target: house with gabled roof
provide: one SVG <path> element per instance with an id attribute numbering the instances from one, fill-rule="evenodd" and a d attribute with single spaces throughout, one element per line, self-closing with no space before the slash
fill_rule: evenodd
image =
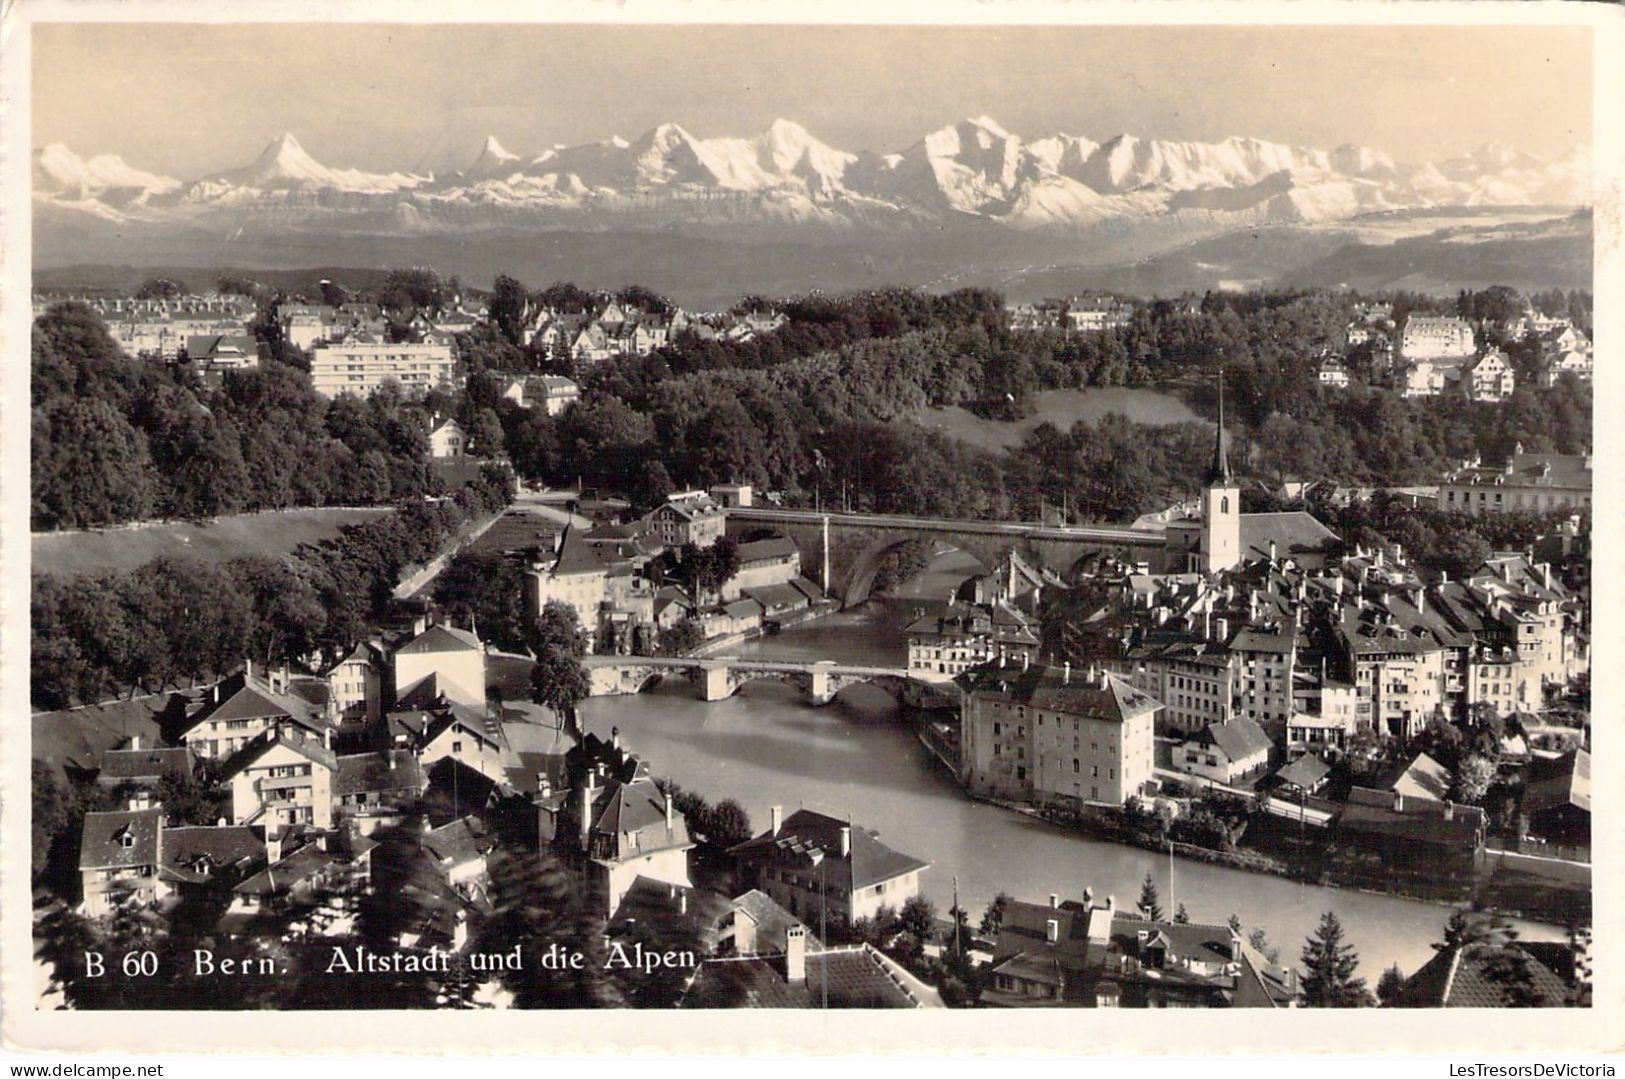
<path id="1" fill-rule="evenodd" d="M 981 1004 L 995 1007 L 1295 1007 L 1299 995 L 1295 972 L 1271 963 L 1230 926 L 1145 920 L 1117 908 L 1114 896 L 1098 904 L 1086 888 L 1082 903 L 1051 894 L 1048 905 L 1015 900 L 1006 903 L 994 943 L 994 955 Z"/>
<path id="2" fill-rule="evenodd" d="M 378 823 L 398 821 L 424 793 L 429 782 L 423 767 L 414 753 L 405 749 L 386 749 L 377 751 L 336 756 L 331 780 L 334 816 L 356 820 L 363 833 L 368 833 Z"/>
<path id="3" fill-rule="evenodd" d="M 680 547 L 690 544 L 700 548 L 710 547 L 724 535 L 726 521 L 726 508 L 714 501 L 708 492 L 696 490 L 671 493 L 664 502 L 645 516 L 640 523 L 640 531 L 667 547 Z M 762 552 L 776 556 L 781 553 L 776 547 Z"/>
<path id="4" fill-rule="evenodd" d="M 710 958 L 701 963 L 686 988 L 680 1006 L 684 1008 L 775 1008 L 816 1009 L 943 1008 L 939 993 L 868 943 L 857 946 L 829 948 L 810 947 L 806 928 L 798 925 L 788 930 L 786 951 L 772 956 L 726 956 Z"/>
<path id="5" fill-rule="evenodd" d="M 320 707 L 292 692 L 286 671 L 277 670 L 261 673 L 252 662 L 246 662 L 243 670 L 210 687 L 201 698 L 190 705 L 178 740 L 200 758 L 207 760 L 223 760 L 276 726 L 296 727 L 320 738 L 328 728 Z"/>
<path id="6" fill-rule="evenodd" d="M 539 836 L 543 845 L 553 848 L 578 873 L 589 902 L 606 917 L 613 913 L 639 876 L 677 885 L 689 886 L 688 853 L 693 847 L 684 818 L 675 811 L 670 795 L 657 786 L 644 763 L 620 746 L 618 731 L 606 742 L 589 733 L 567 758 L 571 786 L 538 793 Z"/>
<path id="7" fill-rule="evenodd" d="M 1255 721 L 1245 716 L 1234 716 L 1226 720 L 1209 724 L 1189 737 L 1174 749 L 1172 759 L 1179 771 L 1223 784 L 1231 784 L 1261 772 L 1268 765 L 1273 745 L 1271 739 Z"/>
<path id="8" fill-rule="evenodd" d="M 82 888 L 81 910 L 89 917 L 105 916 L 121 906 L 145 906 L 160 899 L 161 833 L 163 829 L 163 809 L 142 797 L 137 797 L 123 810 L 86 813 L 81 829 L 79 866 Z"/>
<path id="9" fill-rule="evenodd" d="M 164 779 L 180 782 L 190 782 L 193 778 L 195 762 L 191 750 L 186 747 L 143 747 L 141 737 L 137 735 L 131 737 L 129 746 L 103 751 L 95 780 L 99 786 L 114 788 L 127 785 L 151 789 Z"/>
<path id="10" fill-rule="evenodd" d="M 221 931 L 230 933 L 250 929 L 265 915 L 286 915 L 289 911 L 312 908 L 333 897 L 352 897 L 364 889 L 372 878 L 372 853 L 378 843 L 349 829 L 319 830 L 294 826 L 283 830 L 266 832 L 265 867 L 232 887 L 232 900 L 220 925 Z M 267 928 L 280 934 L 280 928 L 274 920 Z"/>
<path id="11" fill-rule="evenodd" d="M 1572 955 L 1565 964 L 1546 947 L 1517 941 L 1483 941 L 1442 948 L 1403 983 L 1396 1006 L 1421 1008 L 1571 1007 L 1576 995 Z M 1568 977 L 1553 968 L 1553 963 L 1568 967 Z"/>
<path id="12" fill-rule="evenodd" d="M 230 819 L 233 824 L 261 824 L 269 828 L 298 824 L 324 828 L 331 827 L 334 801 L 332 785 L 337 759 L 325 741 L 292 725 L 275 727 L 235 753 L 224 765 L 221 778 L 230 795 Z"/>
<path id="13" fill-rule="evenodd" d="M 746 887 L 759 889 L 798 918 L 820 917 L 844 926 L 875 916 L 882 906 L 900 909 L 904 901 L 919 894 L 920 875 L 931 863 L 895 850 L 880 841 L 877 834 L 842 819 L 804 808 L 785 818 L 781 807 L 774 806 L 768 830 L 731 849 Z"/>
<path id="14" fill-rule="evenodd" d="M 1569 844 L 1590 845 L 1591 836 L 1591 754 L 1584 748 L 1576 748 L 1556 758 L 1534 760 L 1528 768 L 1520 812 L 1528 819 L 1531 834 Z"/>
<path id="15" fill-rule="evenodd" d="M 418 700 L 420 693 L 415 691 L 407 696 L 407 704 L 427 704 L 426 708 L 413 708 L 391 712 L 386 720 L 390 744 L 412 751 L 424 767 L 430 767 L 444 757 L 451 756 L 484 775 L 497 779 L 502 779 L 506 765 L 500 722 L 486 712 L 443 697 L 427 702 Z"/>
<path id="16" fill-rule="evenodd" d="M 227 892 L 243 879 L 262 868 L 265 862 L 265 843 L 261 829 L 239 825 L 187 826 L 163 827 L 161 834 L 159 873 L 161 886 L 184 893 Z"/>
<path id="17" fill-rule="evenodd" d="M 409 640 L 395 648 L 390 658 L 394 700 L 399 703 L 432 676 L 435 680 L 435 689 L 452 701 L 479 709 L 486 706 L 486 659 L 484 645 L 475 633 L 443 623 L 435 623 L 424 628 Z"/>
<path id="18" fill-rule="evenodd" d="M 463 893 L 484 889 L 488 882 L 488 856 L 497 844 L 477 817 L 465 816 L 426 831 L 421 838 L 421 847 L 433 860 L 445 877 L 447 883 Z"/>

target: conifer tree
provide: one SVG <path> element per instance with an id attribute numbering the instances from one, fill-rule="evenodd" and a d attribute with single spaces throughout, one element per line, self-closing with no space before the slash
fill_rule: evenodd
<path id="1" fill-rule="evenodd" d="M 1148 921 L 1159 922 L 1163 920 L 1163 912 L 1161 907 L 1159 894 L 1151 874 L 1148 872 L 1144 879 L 1137 907 L 1142 917 Z"/>
<path id="2" fill-rule="evenodd" d="M 1343 928 L 1335 913 L 1329 911 L 1324 914 L 1316 931 L 1306 942 L 1301 958 L 1304 973 L 1302 987 L 1305 1006 L 1347 1008 L 1371 1006 L 1372 998 L 1363 978 L 1355 976 L 1359 961 L 1357 953 L 1353 946 L 1344 942 Z"/>

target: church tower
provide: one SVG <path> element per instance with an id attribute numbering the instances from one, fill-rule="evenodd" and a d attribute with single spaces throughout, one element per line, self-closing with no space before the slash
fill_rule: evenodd
<path id="1" fill-rule="evenodd" d="M 1218 421 L 1214 458 L 1204 480 L 1202 527 L 1200 542 L 1200 570 L 1209 574 L 1239 566 L 1242 560 L 1240 533 L 1240 490 L 1231 473 L 1225 449 L 1223 378 L 1221 373 L 1219 383 Z"/>

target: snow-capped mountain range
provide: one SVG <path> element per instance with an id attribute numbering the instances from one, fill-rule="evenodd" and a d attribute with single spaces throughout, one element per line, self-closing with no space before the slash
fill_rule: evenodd
<path id="1" fill-rule="evenodd" d="M 394 233 L 480 228 L 708 225 L 939 228 L 947 221 L 980 221 L 1019 230 L 1079 230 L 1117 221 L 1175 216 L 1237 223 L 1315 223 L 1373 212 L 1424 208 L 1591 204 L 1589 153 L 1581 148 L 1550 162 L 1495 144 L 1463 158 L 1407 166 L 1369 148 L 1347 145 L 1326 152 L 1240 137 L 1212 143 L 1150 140 L 1124 134 L 1099 142 L 1065 133 L 1026 141 L 985 116 L 942 127 L 897 153 L 848 152 L 829 146 L 792 121 L 778 120 L 758 136 L 699 139 L 676 124 L 663 124 L 636 138 L 554 147 L 527 159 L 490 138 L 467 168 L 451 174 L 372 173 L 320 164 L 289 133 L 278 137 L 253 162 L 186 182 L 141 171 L 108 154 L 85 159 L 59 143 L 34 152 L 34 193 L 38 204 L 117 222 L 183 223 L 240 228 L 252 224 Z"/>

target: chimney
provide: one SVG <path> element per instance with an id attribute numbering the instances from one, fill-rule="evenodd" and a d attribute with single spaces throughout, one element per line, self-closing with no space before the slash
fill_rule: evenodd
<path id="1" fill-rule="evenodd" d="M 1552 588 L 1552 575 L 1550 563 L 1541 563 L 1543 584 L 1546 589 Z"/>
<path id="2" fill-rule="evenodd" d="M 538 795 L 545 799 L 551 794 L 551 784 L 550 779 L 544 771 L 537 774 L 537 781 Z"/>
<path id="3" fill-rule="evenodd" d="M 1059 923 L 1057 919 L 1048 919 L 1046 922 L 1046 937 L 1048 943 L 1053 944 L 1058 942 Z"/>
<path id="4" fill-rule="evenodd" d="M 328 751 L 332 750 L 332 727 L 324 727 L 322 734 L 324 747 Z"/>
<path id="5" fill-rule="evenodd" d="M 1022 670 L 1024 671 L 1028 669 L 1030 654 L 1024 651 L 1022 654 Z"/>
<path id="6" fill-rule="evenodd" d="M 252 679 L 254 673 L 252 659 L 245 659 L 244 666 L 245 680 Z"/>
<path id="7" fill-rule="evenodd" d="M 141 748 L 141 736 L 138 734 L 131 736 L 129 749 L 138 750 Z"/>
<path id="8" fill-rule="evenodd" d="M 140 791 L 131 796 L 128 802 L 128 809 L 132 812 L 138 812 L 147 810 L 152 808 L 150 796 L 146 791 Z"/>
<path id="9" fill-rule="evenodd" d="M 685 916 L 687 912 L 687 891 L 685 890 L 679 894 L 678 900 L 679 902 L 678 913 Z"/>
<path id="10" fill-rule="evenodd" d="M 1401 792 L 1395 791 L 1393 794 L 1393 810 L 1396 812 L 1403 812 L 1404 808 L 1404 798 Z"/>
<path id="11" fill-rule="evenodd" d="M 1051 909 L 1058 909 L 1059 903 L 1059 895 L 1056 893 L 1050 893 L 1049 898 L 1049 905 Z"/>
<path id="12" fill-rule="evenodd" d="M 1070 662 L 1069 660 L 1063 663 L 1063 684 L 1069 684 L 1070 678 Z"/>
<path id="13" fill-rule="evenodd" d="M 786 929 L 786 980 L 791 984 L 800 984 L 806 981 L 805 961 L 806 957 L 806 928 L 799 923 Z"/>
<path id="14" fill-rule="evenodd" d="M 674 822 L 674 808 L 673 799 L 668 790 L 664 797 L 664 807 L 666 826 L 669 832 L 673 828 Z"/>
<path id="15" fill-rule="evenodd" d="M 1448 571 L 1441 570 L 1439 574 L 1439 581 L 1440 587 L 1449 583 Z"/>
<path id="16" fill-rule="evenodd" d="M 1116 909 L 1115 895 L 1107 895 L 1105 910 L 1109 912 L 1115 913 Z"/>
<path id="17" fill-rule="evenodd" d="M 779 833 L 782 827 L 783 819 L 783 807 L 780 805 L 773 805 L 770 811 L 770 835 L 776 837 Z"/>
<path id="18" fill-rule="evenodd" d="M 1277 540 L 1271 539 L 1268 544 L 1268 551 L 1269 561 L 1273 564 L 1277 559 Z"/>
<path id="19" fill-rule="evenodd" d="M 1454 817 L 1455 807 L 1453 801 L 1447 799 L 1444 804 L 1443 820 L 1448 821 L 1453 821 Z"/>
<path id="20" fill-rule="evenodd" d="M 840 831 L 840 856 L 846 858 L 851 856 L 851 841 L 852 829 L 850 824 L 842 827 Z"/>
<path id="21" fill-rule="evenodd" d="M 611 734 L 611 748 L 618 750 L 620 747 L 620 738 L 618 726 L 612 727 Z"/>
<path id="22" fill-rule="evenodd" d="M 1088 907 L 1092 905 L 1093 893 L 1091 887 L 1085 887 L 1083 890 L 1083 901 L 1085 906 Z"/>
<path id="23" fill-rule="evenodd" d="M 283 837 L 279 831 L 268 831 L 265 840 L 266 855 L 268 864 L 274 864 L 282 860 L 282 847 Z"/>

